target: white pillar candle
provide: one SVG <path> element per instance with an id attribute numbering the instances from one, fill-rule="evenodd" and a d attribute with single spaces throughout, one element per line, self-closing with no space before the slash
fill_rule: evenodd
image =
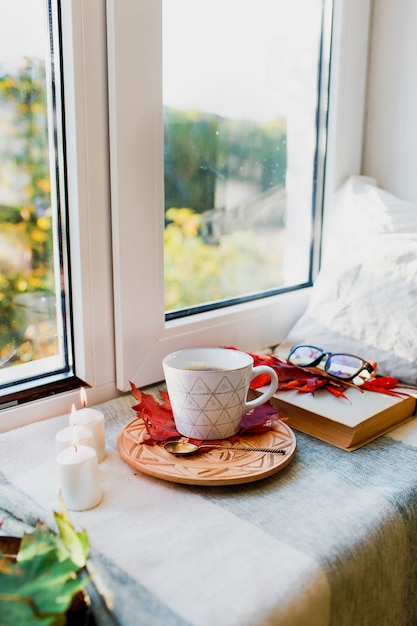
<path id="1" fill-rule="evenodd" d="M 74 405 L 73 405 L 69 420 L 69 426 L 73 425 L 74 423 L 90 428 L 93 434 L 94 446 L 97 453 L 98 462 L 101 462 L 106 457 L 105 436 L 104 416 L 102 412 L 95 409 L 87 408 L 86 403 L 86 396 L 84 388 L 81 388 L 80 392 L 82 408 L 76 412 Z"/>
<path id="2" fill-rule="evenodd" d="M 78 511 L 82 511 L 95 507 L 102 500 L 102 493 L 99 478 L 97 454 L 94 448 L 86 446 L 72 446 L 61 451 L 57 457 L 61 484 L 62 496 L 65 505 L 69 510 Z"/>
<path id="3" fill-rule="evenodd" d="M 76 445 L 81 445 L 95 448 L 94 447 L 94 441 L 92 432 L 90 428 L 73 424 L 73 425 L 65 428 L 57 432 L 55 438 L 56 450 L 57 454 L 66 448 Z"/>

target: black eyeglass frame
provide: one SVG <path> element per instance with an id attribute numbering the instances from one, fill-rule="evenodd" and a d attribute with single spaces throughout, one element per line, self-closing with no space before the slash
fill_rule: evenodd
<path id="1" fill-rule="evenodd" d="M 368 371 L 371 376 L 375 373 L 375 368 L 367 361 L 362 358 L 352 354 L 340 352 L 334 353 L 325 351 L 319 347 L 307 344 L 300 344 L 292 347 L 288 356 L 287 359 L 292 365 L 305 368 L 310 367 L 316 367 L 325 357 L 324 370 L 328 375 L 343 381 L 351 381 L 359 375 L 364 370 Z M 345 376 L 339 376 L 328 371 L 330 364 L 330 358 L 334 356 L 341 356 L 352 357 L 360 361 L 361 365 L 353 375 L 347 377 Z M 290 357 L 298 348 L 311 348 L 320 351 L 320 355 L 310 363 L 301 365 L 301 364 L 292 362 Z"/>

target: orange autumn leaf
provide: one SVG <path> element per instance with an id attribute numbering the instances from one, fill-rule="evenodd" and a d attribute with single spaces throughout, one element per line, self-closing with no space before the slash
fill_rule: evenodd
<path id="1" fill-rule="evenodd" d="M 129 381 L 130 383 L 131 388 L 133 397 L 139 402 L 142 402 L 142 395 L 140 391 L 133 382 Z"/>

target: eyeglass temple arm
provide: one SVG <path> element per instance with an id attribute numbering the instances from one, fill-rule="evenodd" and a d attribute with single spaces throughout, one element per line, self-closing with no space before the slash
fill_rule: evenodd
<path id="1" fill-rule="evenodd" d="M 375 368 L 371 363 L 367 362 L 365 362 L 364 369 L 366 369 L 370 374 L 375 373 L 376 369 Z"/>

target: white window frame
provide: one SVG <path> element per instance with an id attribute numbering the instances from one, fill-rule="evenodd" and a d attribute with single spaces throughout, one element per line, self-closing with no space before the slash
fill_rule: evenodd
<path id="1" fill-rule="evenodd" d="M 165 323 L 163 267 L 163 180 L 162 81 L 161 0 L 108 0 L 109 101 L 113 229 L 115 318 L 116 323 L 117 387 L 125 391 L 129 389 L 129 381 L 144 385 L 163 379 L 161 360 L 167 352 L 192 346 L 213 345 L 234 345 L 248 351 L 276 344 L 282 339 L 306 306 L 309 290 L 303 289 Z M 337 160 L 334 171 L 327 180 L 328 189 L 334 188 L 335 178 L 341 178 L 342 172 L 357 173 L 360 168 L 362 123 L 358 123 L 348 140 L 351 146 L 346 163 L 339 163 L 340 150 L 330 150 L 329 161 Z M 345 25 L 345 20 L 362 19 L 367 2 L 335 2 L 335 24 L 346 40 L 351 35 Z M 354 68 L 354 76 L 345 57 L 342 64 L 349 73 L 347 82 L 361 78 L 360 89 L 356 85 L 349 97 L 353 112 L 358 111 L 354 124 L 363 118 L 364 72 L 363 63 Z M 340 48 L 332 53 L 345 56 L 345 51 Z M 338 135 L 340 120 L 336 120 L 334 130 Z M 332 57 L 337 66 L 343 60 Z M 344 105 L 344 101 L 337 99 L 337 107 Z M 345 91 L 343 80 L 337 86 Z M 343 125 L 348 123 L 343 110 Z M 355 46 L 359 47 L 355 31 Z M 363 49 L 367 51 L 367 40 Z"/>
<path id="2" fill-rule="evenodd" d="M 90 386 L 87 393 L 89 406 L 118 395 L 115 383 L 115 365 L 110 198 L 107 95 L 106 23 L 105 5 L 102 0 L 70 0 L 61 3 L 63 41 L 66 138 L 69 228 L 75 364 L 75 374 Z M 0 411 L 0 432 L 33 422 L 70 412 L 72 403 L 79 405 L 79 390 L 55 395 L 9 408 Z"/>
<path id="3" fill-rule="evenodd" d="M 73 293 L 75 360 L 76 375 L 89 384 L 88 399 L 90 405 L 107 400 L 128 389 L 129 379 L 143 386 L 162 379 L 161 361 L 164 353 L 191 345 L 237 345 L 243 349 L 252 350 L 279 342 L 306 306 L 310 289 L 304 289 L 166 323 L 164 315 L 162 242 L 163 214 L 156 208 L 162 205 L 162 164 L 158 151 L 162 136 L 157 119 L 161 100 L 160 83 L 155 67 L 161 67 L 161 47 L 159 34 L 148 29 L 149 14 L 160 11 L 160 0 L 107 0 L 107 7 L 99 0 L 71 0 L 61 3 L 63 20 L 65 101 L 72 285 Z M 334 190 L 348 175 L 361 173 L 363 124 L 366 87 L 366 66 L 371 0 L 335 0 L 334 15 L 329 125 L 326 167 L 325 209 Z M 0 431 L 69 412 L 72 402 L 78 402 L 78 392 L 68 392 L 0 411 Z M 143 99 L 143 84 L 134 78 L 140 74 L 145 75 L 152 99 Z M 147 146 L 137 138 L 146 136 L 149 129 L 154 137 Z"/>

